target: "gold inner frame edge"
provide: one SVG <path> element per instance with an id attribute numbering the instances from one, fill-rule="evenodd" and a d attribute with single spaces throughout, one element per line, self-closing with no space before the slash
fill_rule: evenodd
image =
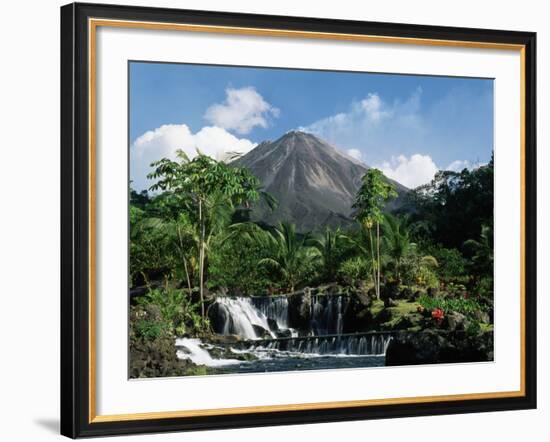
<path id="1" fill-rule="evenodd" d="M 259 412 L 263 413 L 287 411 L 312 410 L 435 402 L 523 397 L 526 391 L 525 366 L 525 234 L 525 128 L 526 87 L 525 80 L 525 45 L 501 43 L 385 36 L 272 29 L 154 22 L 88 18 L 89 52 L 88 56 L 89 118 L 89 229 L 88 233 L 89 245 L 89 360 L 89 402 L 88 422 L 93 423 L 223 415 L 235 415 Z M 284 37 L 393 44 L 408 44 L 422 46 L 435 46 L 518 51 L 520 55 L 520 207 L 521 214 L 520 239 L 520 389 L 516 391 L 477 393 L 344 401 L 239 407 L 212 409 L 199 409 L 104 415 L 96 415 L 96 286 L 95 282 L 96 266 L 96 192 L 96 31 L 99 26 L 108 27 L 195 32 L 275 37 Z"/>

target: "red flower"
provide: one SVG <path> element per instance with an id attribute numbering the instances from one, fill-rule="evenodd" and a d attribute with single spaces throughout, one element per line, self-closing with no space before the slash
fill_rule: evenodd
<path id="1" fill-rule="evenodd" d="M 438 323 L 436 324 L 441 324 L 444 318 L 444 314 L 443 310 L 439 308 L 435 308 L 432 312 L 431 315 L 433 319 Z"/>

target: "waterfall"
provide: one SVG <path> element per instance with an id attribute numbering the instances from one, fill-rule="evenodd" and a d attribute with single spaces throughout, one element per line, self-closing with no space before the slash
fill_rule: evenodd
<path id="1" fill-rule="evenodd" d="M 301 338 L 295 338 L 274 340 L 258 345 L 252 345 L 248 351 L 266 351 L 273 350 L 297 353 L 325 355 L 372 356 L 383 356 L 392 338 L 390 333 L 370 333 L 372 334 L 354 335 L 330 336 L 324 336 Z"/>
<path id="2" fill-rule="evenodd" d="M 353 320 L 354 300 L 347 295 L 331 294 L 318 294 L 312 295 L 304 293 L 291 295 L 238 297 L 218 296 L 208 309 L 208 315 L 213 332 L 227 337 L 222 339 L 218 337 L 203 341 L 193 338 L 180 338 L 176 340 L 177 358 L 189 360 L 198 365 L 215 367 L 223 373 L 282 371 L 301 369 L 328 369 L 346 367 L 362 367 L 379 366 L 392 337 L 390 332 L 365 332 L 364 324 Z"/>
<path id="3" fill-rule="evenodd" d="M 216 301 L 223 314 L 222 326 L 218 328 L 217 332 L 226 335 L 234 334 L 240 336 L 245 339 L 260 339 L 262 332 L 266 332 L 273 338 L 277 337 L 270 326 L 268 318 L 275 320 L 278 326 L 286 328 L 286 324 L 288 316 L 288 302 L 286 302 L 286 306 L 275 303 L 261 303 L 261 309 L 253 304 L 252 298 L 248 297 L 238 297 L 234 298 L 226 297 L 219 297 Z"/>
<path id="4" fill-rule="evenodd" d="M 279 329 L 289 329 L 288 322 L 289 316 L 288 307 L 289 307 L 287 298 L 283 296 L 279 296 L 277 297 L 260 297 L 248 298 L 254 307 L 260 311 L 264 316 L 275 321 Z"/>
<path id="5" fill-rule="evenodd" d="M 198 365 L 204 365 L 212 367 L 215 367 L 227 365 L 237 364 L 241 361 L 233 359 L 217 359 L 212 357 L 206 348 L 203 348 L 203 345 L 200 339 L 184 338 L 176 339 L 177 357 L 180 359 L 188 359 Z"/>
<path id="6" fill-rule="evenodd" d="M 223 297 L 216 298 L 214 313 L 211 317 L 214 329 L 217 333 L 225 335 L 236 335 L 248 340 L 260 339 L 265 338 L 267 333 L 271 338 L 298 336 L 294 325 L 289 323 L 289 301 L 286 296 L 260 297 Z M 347 296 L 339 295 L 314 295 L 309 304 L 309 322 L 300 327 L 300 335 L 307 336 L 317 336 L 337 334 L 342 334 L 344 329 L 344 317 L 349 302 Z"/>
<path id="7" fill-rule="evenodd" d="M 338 334 L 342 334 L 344 325 L 343 318 L 348 302 L 348 298 L 342 295 L 330 296 L 317 295 L 312 297 L 311 306 L 311 311 L 310 330 L 308 334 L 316 336 L 321 335 Z"/>

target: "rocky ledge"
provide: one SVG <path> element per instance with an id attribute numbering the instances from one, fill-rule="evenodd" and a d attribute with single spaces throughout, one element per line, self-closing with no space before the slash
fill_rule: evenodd
<path id="1" fill-rule="evenodd" d="M 386 351 L 386 366 L 412 365 L 442 363 L 481 362 L 493 361 L 493 331 L 488 331 L 474 335 L 470 335 L 463 331 L 456 331 L 452 332 L 434 329 L 429 329 L 419 332 L 399 332 L 393 338 Z"/>

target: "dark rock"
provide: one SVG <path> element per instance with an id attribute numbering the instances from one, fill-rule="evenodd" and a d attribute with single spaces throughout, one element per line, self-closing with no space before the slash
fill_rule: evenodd
<path id="1" fill-rule="evenodd" d="M 252 326 L 257 337 L 261 339 L 269 339 L 272 337 L 270 332 L 264 328 L 258 325 L 254 324 L 252 324 Z"/>
<path id="2" fill-rule="evenodd" d="M 311 318 L 311 294 L 307 291 L 302 293 L 298 293 L 288 296 L 289 320 L 289 326 L 298 329 L 308 329 Z"/>
<path id="3" fill-rule="evenodd" d="M 292 333 L 291 330 L 287 329 L 283 329 L 285 330 L 281 330 L 275 331 L 277 338 L 288 338 L 292 337 Z"/>
<path id="4" fill-rule="evenodd" d="M 279 329 L 278 324 L 276 320 L 271 318 L 267 318 L 267 322 L 271 331 L 278 331 Z"/>
<path id="5" fill-rule="evenodd" d="M 153 304 L 147 304 L 144 306 L 145 316 L 149 321 L 159 321 L 162 319 L 162 315 L 160 309 L 157 305 Z"/>
<path id="6" fill-rule="evenodd" d="M 413 291 L 409 287 L 405 287 L 401 290 L 400 297 L 401 299 L 405 299 L 409 301 L 414 300 L 413 295 Z"/>
<path id="7" fill-rule="evenodd" d="M 442 325 L 442 327 L 451 331 L 461 331 L 465 330 L 468 326 L 469 322 L 466 317 L 466 316 L 460 313 L 456 312 L 451 312 L 446 315 Z"/>
<path id="8" fill-rule="evenodd" d="M 373 318 L 369 306 L 364 304 L 364 298 L 357 294 L 348 296 L 346 306 L 343 317 L 343 333 L 352 333 L 366 331 L 372 326 Z"/>
<path id="9" fill-rule="evenodd" d="M 396 299 L 398 298 L 400 293 L 399 290 L 399 284 L 396 282 L 387 282 L 386 284 L 382 285 L 380 291 L 380 295 L 381 299 L 385 302 L 389 299 Z"/>
<path id="10" fill-rule="evenodd" d="M 408 315 L 405 315 L 400 318 L 393 324 L 392 329 L 395 330 L 405 330 L 413 326 L 414 325 L 411 319 Z"/>
<path id="11" fill-rule="evenodd" d="M 218 303 L 214 303 L 210 305 L 207 311 L 208 318 L 209 318 L 212 329 L 215 333 L 222 334 L 224 333 L 226 324 L 229 324 L 228 331 L 232 330 L 232 320 L 226 308 L 223 304 Z"/>
<path id="12" fill-rule="evenodd" d="M 444 332 L 432 329 L 419 332 L 401 332 L 394 337 L 388 346 L 386 353 L 386 366 L 410 365 L 440 363 L 479 362 L 493 360 L 493 332 L 488 332 L 475 336 L 469 336 L 463 332 Z"/>

